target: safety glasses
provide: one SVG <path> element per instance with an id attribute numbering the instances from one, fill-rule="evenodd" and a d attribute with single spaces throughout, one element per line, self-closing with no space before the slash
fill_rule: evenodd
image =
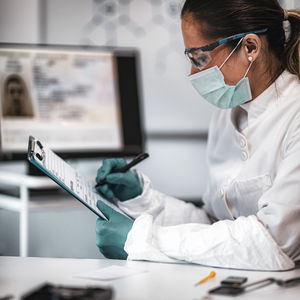
<path id="1" fill-rule="evenodd" d="M 184 53 L 190 61 L 192 65 L 200 70 L 204 69 L 209 63 L 212 59 L 210 53 L 213 50 L 219 46 L 228 42 L 236 40 L 242 38 L 251 33 L 255 34 L 259 34 L 264 33 L 269 29 L 266 28 L 264 29 L 236 34 L 226 38 L 221 39 L 217 41 L 202 47 L 196 48 L 185 49 Z"/>

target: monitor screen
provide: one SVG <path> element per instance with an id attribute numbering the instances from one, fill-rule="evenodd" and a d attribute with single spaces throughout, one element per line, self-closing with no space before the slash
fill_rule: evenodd
<path id="1" fill-rule="evenodd" d="M 112 49 L 96 47 L 33 45 L 26 45 L 0 44 L 0 82 L 1 108 L 1 147 L 2 159 L 17 159 L 24 158 L 27 151 L 28 137 L 31 135 L 46 143 L 49 148 L 67 158 L 115 155 L 133 155 L 143 151 L 143 138 L 141 122 L 137 64 L 138 54 L 134 49 Z"/>

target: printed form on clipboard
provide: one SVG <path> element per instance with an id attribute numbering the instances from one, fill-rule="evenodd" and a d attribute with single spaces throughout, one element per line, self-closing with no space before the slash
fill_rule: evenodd
<path id="1" fill-rule="evenodd" d="M 100 200 L 115 210 L 129 218 L 131 218 L 117 207 L 117 206 L 100 196 L 95 189 L 94 184 L 83 175 L 82 175 L 47 147 L 34 137 L 30 136 L 29 138 L 28 151 L 28 160 L 64 189 L 68 192 L 98 216 L 106 220 L 107 219 L 97 206 L 97 201 Z"/>

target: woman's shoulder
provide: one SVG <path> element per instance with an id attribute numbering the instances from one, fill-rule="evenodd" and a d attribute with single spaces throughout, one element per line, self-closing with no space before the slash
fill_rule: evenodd
<path id="1" fill-rule="evenodd" d="M 298 102 L 300 103 L 300 81 L 298 76 L 289 72 L 289 71 L 285 70 L 277 79 L 275 82 L 275 87 L 277 91 L 280 100 L 285 102 L 289 102 L 294 101 L 298 99 L 299 100 Z"/>
<path id="2" fill-rule="evenodd" d="M 290 123 L 299 123 L 300 119 L 300 81 L 297 75 L 292 74 L 285 70 L 281 76 L 277 79 L 276 83 L 278 83 L 276 86 L 276 91 L 278 95 L 276 103 L 278 118 L 288 118 L 290 121 Z"/>

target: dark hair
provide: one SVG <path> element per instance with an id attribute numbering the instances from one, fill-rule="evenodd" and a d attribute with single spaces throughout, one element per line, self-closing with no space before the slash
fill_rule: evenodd
<path id="1" fill-rule="evenodd" d="M 268 28 L 268 30 L 265 34 L 268 42 L 268 50 L 273 52 L 281 63 L 281 68 L 280 73 L 275 76 L 276 78 L 285 68 L 290 72 L 297 75 L 300 80 L 300 10 L 290 10 L 287 15 L 276 0 L 186 0 L 181 11 L 181 18 L 185 18 L 188 14 L 192 14 L 193 18 L 200 23 L 204 23 L 205 25 L 202 30 L 202 34 L 207 38 L 215 39 L 230 36 L 237 33 L 248 32 L 261 29 Z M 285 31 L 283 27 L 283 22 L 286 18 L 290 23 L 290 35 L 286 41 Z M 232 48 L 238 43 L 235 41 L 228 44 Z"/>

